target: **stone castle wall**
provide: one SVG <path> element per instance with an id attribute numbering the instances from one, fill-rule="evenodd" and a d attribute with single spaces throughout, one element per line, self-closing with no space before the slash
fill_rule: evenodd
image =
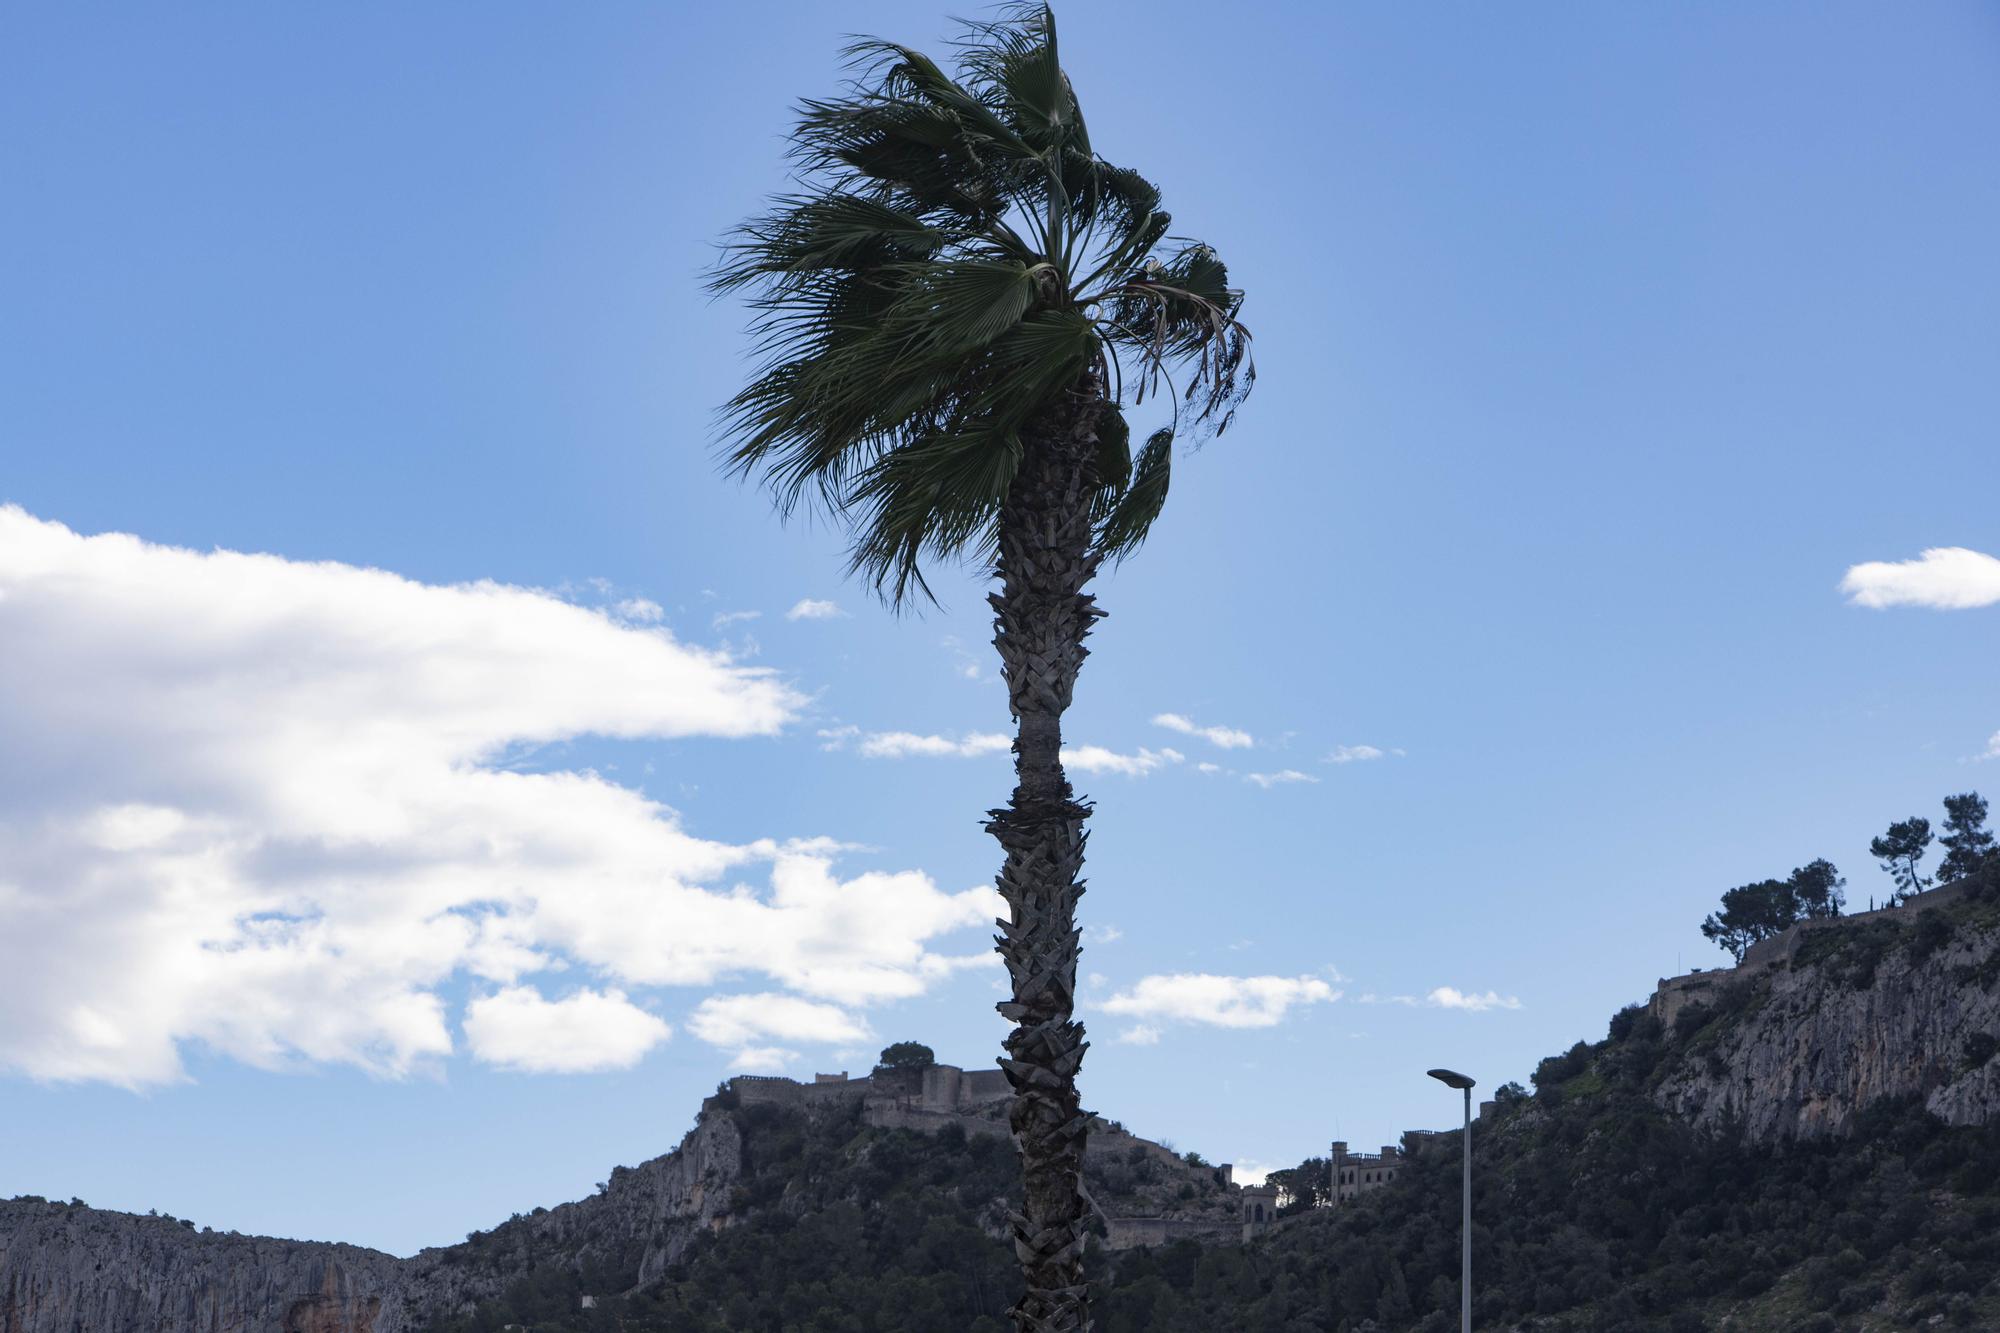
<path id="1" fill-rule="evenodd" d="M 850 1102 L 891 1103 L 903 1110 L 939 1116 L 974 1115 L 1008 1100 L 1012 1094 L 1004 1073 L 998 1069 L 967 1071 L 955 1066 L 936 1064 L 920 1070 L 891 1070 L 849 1079 L 819 1074 L 811 1084 L 782 1077 L 745 1075 L 729 1079 L 730 1088 L 744 1104 L 771 1104 L 799 1108 Z"/>
<path id="2" fill-rule="evenodd" d="M 1012 1135 L 1005 1113 L 1013 1092 L 1004 1073 L 998 1069 L 970 1070 L 936 1063 L 920 1070 L 881 1070 L 856 1079 L 822 1074 L 809 1084 L 782 1077 L 742 1076 L 729 1080 L 729 1088 L 741 1104 L 770 1104 L 810 1112 L 817 1106 L 859 1103 L 863 1122 L 877 1128 L 935 1134 L 954 1124 L 968 1134 L 1005 1139 Z M 1265 1218 L 1253 1229 L 1238 1202 L 1240 1195 L 1227 1166 L 1192 1167 L 1175 1151 L 1100 1120 L 1086 1139 L 1086 1159 L 1092 1170 L 1105 1171 L 1147 1163 L 1169 1183 L 1157 1203 L 1162 1215 L 1114 1215 L 1100 1207 L 1098 1214 L 1106 1229 L 1105 1245 L 1113 1251 L 1189 1238 L 1207 1243 L 1245 1239 L 1275 1218 L 1275 1191 L 1265 1202 Z M 1209 1200 L 1202 1204 L 1185 1204 L 1176 1181 L 1192 1182 Z"/>

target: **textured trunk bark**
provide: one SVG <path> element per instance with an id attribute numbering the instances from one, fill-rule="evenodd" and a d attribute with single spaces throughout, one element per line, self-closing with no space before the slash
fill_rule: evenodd
<path id="1" fill-rule="evenodd" d="M 1075 800 L 1061 763 L 1061 721 L 1086 652 L 1083 641 L 1100 614 L 1084 589 L 1098 565 L 1091 551 L 1090 506 L 1096 480 L 1096 425 L 1103 409 L 1102 386 L 1090 377 L 1043 413 L 1024 445 L 1024 457 L 1000 515 L 995 637 L 1016 725 L 1016 785 L 1007 808 L 991 811 L 987 827 L 1006 853 L 997 883 L 1011 913 L 995 943 L 1009 970 L 1013 998 L 997 1008 L 1013 1024 L 1001 1063 L 1015 1091 L 1009 1118 L 1024 1168 L 1024 1211 L 1013 1218 L 1014 1241 L 1028 1290 L 1011 1312 L 1017 1333 L 1081 1333 L 1091 1327 L 1083 1268 L 1086 1210 L 1080 1177 L 1089 1117 L 1081 1108 L 1075 1081 L 1087 1044 L 1073 1013 L 1079 934 L 1074 925 L 1089 808 Z"/>

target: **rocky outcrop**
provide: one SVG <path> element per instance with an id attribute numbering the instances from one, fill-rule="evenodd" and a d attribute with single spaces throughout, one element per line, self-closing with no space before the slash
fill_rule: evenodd
<path id="1" fill-rule="evenodd" d="M 633 1167 L 615 1168 L 603 1189 L 586 1199 L 518 1215 L 457 1245 L 426 1250 L 407 1260 L 359 1247 L 198 1232 L 172 1218 L 124 1214 L 36 1200 L 0 1201 L 0 1333 L 416 1333 L 503 1293 L 511 1283 L 551 1264 L 567 1266 L 611 1294 L 653 1284 L 701 1236 L 735 1223 L 745 1153 L 735 1108 L 773 1108 L 787 1116 L 854 1116 L 869 1127 L 937 1133 L 953 1125 L 971 1134 L 1006 1136 L 1006 1093 L 997 1072 L 969 1073 L 943 1066 L 879 1078 L 798 1083 L 744 1077 L 704 1104 L 697 1123 L 674 1152 Z M 1231 1239 L 1240 1231 L 1239 1208 L 1224 1169 L 1192 1166 L 1162 1146 L 1104 1124 L 1091 1138 L 1087 1170 L 1111 1244 L 1155 1243 L 1165 1238 Z"/>
<path id="2" fill-rule="evenodd" d="M 74 1330 L 172 1330 L 176 1333 L 388 1333 L 408 1327 L 408 1285 L 403 1260 L 359 1247 L 195 1232 L 172 1219 L 105 1212 L 77 1205 L 18 1200 L 0 1203 L 0 1333 L 70 1333 Z"/>
<path id="3" fill-rule="evenodd" d="M 603 1191 L 584 1200 L 526 1214 L 452 1247 L 431 1249 L 407 1259 L 353 1246 L 198 1232 L 170 1218 L 133 1215 L 34 1200 L 0 1201 L 0 1333 L 416 1333 L 430 1322 L 466 1312 L 556 1254 L 588 1271 L 619 1274 L 628 1287 L 654 1278 L 703 1232 L 728 1225 L 731 1188 L 741 1169 L 741 1137 L 729 1116 L 707 1115 L 674 1152 L 632 1168 L 617 1168 Z"/>
<path id="4" fill-rule="evenodd" d="M 1816 925 L 1771 941 L 1740 968 L 1665 981 L 1653 1002 L 1653 1014 L 1682 1034 L 1687 1046 L 1655 1091 L 1660 1104 L 1704 1127 L 1740 1133 L 1751 1141 L 1774 1142 L 1848 1134 L 1867 1107 L 1886 1100 L 1915 1098 L 1948 1124 L 1985 1124 L 2000 1114 L 2000 887 L 1988 878 L 1953 892 L 1928 895 L 1904 907 Z"/>
<path id="5" fill-rule="evenodd" d="M 518 1215 L 488 1232 L 474 1234 L 462 1245 L 423 1251 L 407 1262 L 426 1311 L 450 1313 L 468 1309 L 555 1255 L 577 1268 L 608 1274 L 620 1290 L 651 1282 L 702 1234 L 731 1223 L 731 1193 L 742 1167 L 742 1140 L 730 1116 L 710 1113 L 711 1101 L 698 1124 L 674 1152 L 633 1167 L 615 1167 L 604 1189 L 586 1199 Z"/>

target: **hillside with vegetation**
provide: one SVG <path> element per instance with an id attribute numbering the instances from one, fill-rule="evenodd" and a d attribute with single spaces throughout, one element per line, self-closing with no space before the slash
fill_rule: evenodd
<path id="1" fill-rule="evenodd" d="M 1586 1333 L 1809 1333 L 2000 1327 L 2000 862 L 1990 857 L 1892 911 L 1795 921 L 1760 940 L 1745 964 L 1614 1014 L 1604 1037 L 1542 1060 L 1529 1088 L 1507 1085 L 1475 1129 L 1475 1319 L 1480 1328 Z M 29 1199 L 0 1204 L 0 1327 L 12 1333 L 142 1325 L 182 1333 L 498 1333 L 509 1326 L 565 1333 L 1002 1333 L 1021 1278 L 1004 1238 L 1020 1185 L 1014 1149 L 989 1109 L 953 1118 L 901 1111 L 894 1077 L 868 1094 L 791 1105 L 719 1092 L 676 1153 L 614 1173 L 595 1197 L 530 1213 L 408 1261 L 359 1250 L 194 1231 L 193 1225 Z M 1107 1216 L 1177 1213 L 1205 1228 L 1202 1241 L 1089 1254 L 1102 1333 L 1444 1333 L 1456 1324 L 1460 1154 L 1457 1134 L 1417 1136 L 1394 1184 L 1333 1207 L 1313 1206 L 1325 1187 L 1324 1158 L 1276 1174 L 1285 1216 L 1246 1245 L 1225 1224 L 1234 1196 L 1218 1172 L 1104 1125 L 1094 1142 L 1089 1188 Z"/>
<path id="2" fill-rule="evenodd" d="M 1670 1026 L 1642 1005 L 1615 1014 L 1605 1037 L 1543 1060 L 1528 1089 L 1508 1086 L 1475 1138 L 1475 1322 L 1480 1328 L 1659 1333 L 2000 1328 L 2000 1123 L 1946 1125 L 1915 1094 L 1882 1096 L 1858 1107 L 1836 1135 L 1769 1144 L 1674 1113 L 1669 1090 L 1692 1069 L 1712 1071 L 1769 998 L 1748 985 L 1680 1011 Z M 645 1291 L 579 1310 L 585 1278 L 553 1263 L 447 1328 L 450 1333 L 495 1333 L 509 1323 L 550 1330 L 629 1330 L 633 1333 L 1001 1333 L 1017 1275 L 996 1235 L 1015 1182 L 1008 1144 L 991 1138 L 881 1131 L 837 1118 L 812 1122 L 759 1108 L 743 1114 L 745 1221 L 701 1237 Z M 1430 1138 L 1391 1186 L 1332 1209 L 1308 1207 L 1314 1162 L 1277 1176 L 1293 1198 L 1284 1222 L 1249 1246 L 1178 1244 L 1092 1258 L 1103 1333 L 1362 1333 L 1455 1328 L 1460 1160 L 1456 1134 Z M 1988 865 L 1941 905 L 1825 927 L 1782 971 L 1865 999 L 1875 979 L 1929 969 L 1981 1004 L 2000 988 L 2000 866 Z M 1996 1042 L 1968 1032 L 1947 1081 L 1992 1070 Z"/>

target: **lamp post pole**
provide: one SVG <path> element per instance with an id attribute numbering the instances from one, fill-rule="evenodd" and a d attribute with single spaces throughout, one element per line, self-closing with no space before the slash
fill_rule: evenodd
<path id="1" fill-rule="evenodd" d="M 1461 1333 L 1471 1333 L 1471 1235 L 1472 1181 L 1471 1152 L 1471 1091 L 1475 1084 L 1471 1078 L 1447 1069 L 1432 1069 L 1428 1075 L 1463 1093 L 1464 1115 L 1462 1145 L 1463 1181 L 1462 1212 L 1461 1327 Z"/>

